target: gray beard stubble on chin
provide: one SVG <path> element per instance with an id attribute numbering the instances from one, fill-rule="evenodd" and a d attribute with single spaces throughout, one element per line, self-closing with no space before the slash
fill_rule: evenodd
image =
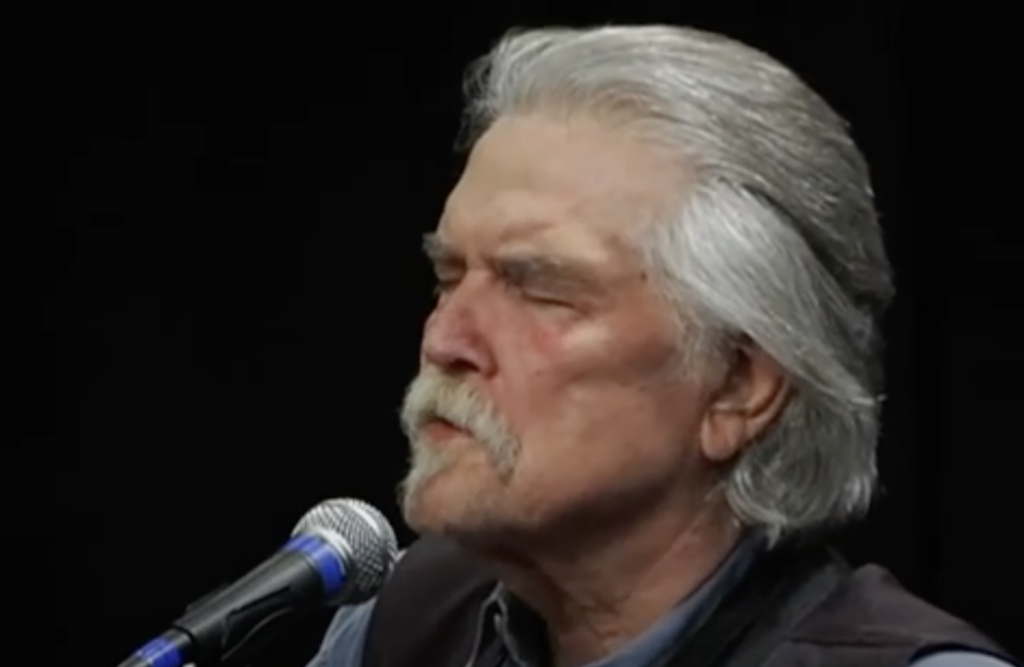
<path id="1" fill-rule="evenodd" d="M 400 414 L 402 428 L 408 439 L 410 448 L 410 466 L 406 476 L 399 486 L 399 501 L 405 515 L 409 517 L 410 507 L 424 486 L 451 463 L 453 455 L 442 448 L 433 447 L 426 441 L 421 429 L 433 420 L 442 419 L 465 431 L 483 448 L 494 465 L 500 479 L 504 481 L 510 478 L 514 471 L 520 451 L 520 444 L 514 435 L 510 426 L 491 402 L 465 381 L 445 374 L 435 367 L 425 365 L 406 391 Z"/>

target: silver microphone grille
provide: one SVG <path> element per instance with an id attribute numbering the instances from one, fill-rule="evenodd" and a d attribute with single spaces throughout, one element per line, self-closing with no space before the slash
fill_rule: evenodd
<path id="1" fill-rule="evenodd" d="M 364 601 L 374 596 L 387 578 L 397 558 L 398 546 L 394 531 L 382 513 L 367 503 L 353 499 L 334 499 L 323 502 L 307 512 L 299 521 L 293 531 L 293 535 L 315 533 L 326 539 L 339 549 L 345 562 L 346 582 L 342 591 L 334 602 L 355 603 Z"/>

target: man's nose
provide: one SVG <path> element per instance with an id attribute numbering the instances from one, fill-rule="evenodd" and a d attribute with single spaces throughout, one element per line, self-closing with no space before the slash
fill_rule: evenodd
<path id="1" fill-rule="evenodd" d="M 424 361 L 452 374 L 479 373 L 485 375 L 493 373 L 495 365 L 484 326 L 484 315 L 481 311 L 483 295 L 471 285 L 463 283 L 442 297 L 425 323 L 421 352 Z"/>

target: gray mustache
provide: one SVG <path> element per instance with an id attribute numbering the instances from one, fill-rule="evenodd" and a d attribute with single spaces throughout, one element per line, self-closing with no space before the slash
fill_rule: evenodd
<path id="1" fill-rule="evenodd" d="M 493 403 L 463 380 L 449 376 L 432 367 L 424 367 L 407 389 L 401 412 L 402 427 L 415 449 L 419 439 L 419 433 L 425 425 L 434 420 L 441 419 L 466 432 L 487 449 L 490 455 L 503 467 L 511 466 L 519 450 L 519 444 L 509 424 Z"/>

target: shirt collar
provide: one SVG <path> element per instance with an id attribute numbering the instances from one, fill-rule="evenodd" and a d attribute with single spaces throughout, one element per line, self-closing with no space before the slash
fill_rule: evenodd
<path id="1" fill-rule="evenodd" d="M 680 635 L 693 620 L 719 601 L 743 576 L 761 549 L 760 541 L 748 537 L 739 543 L 717 569 L 699 588 L 684 599 L 668 614 L 643 634 L 625 646 L 619 652 L 587 667 L 631 667 L 648 663 L 670 647 L 674 639 Z M 475 644 L 474 661 L 485 642 L 496 634 L 504 649 L 513 659 L 514 663 L 523 667 L 543 667 L 546 663 L 547 648 L 543 621 L 502 584 L 498 583 L 482 607 Z"/>

